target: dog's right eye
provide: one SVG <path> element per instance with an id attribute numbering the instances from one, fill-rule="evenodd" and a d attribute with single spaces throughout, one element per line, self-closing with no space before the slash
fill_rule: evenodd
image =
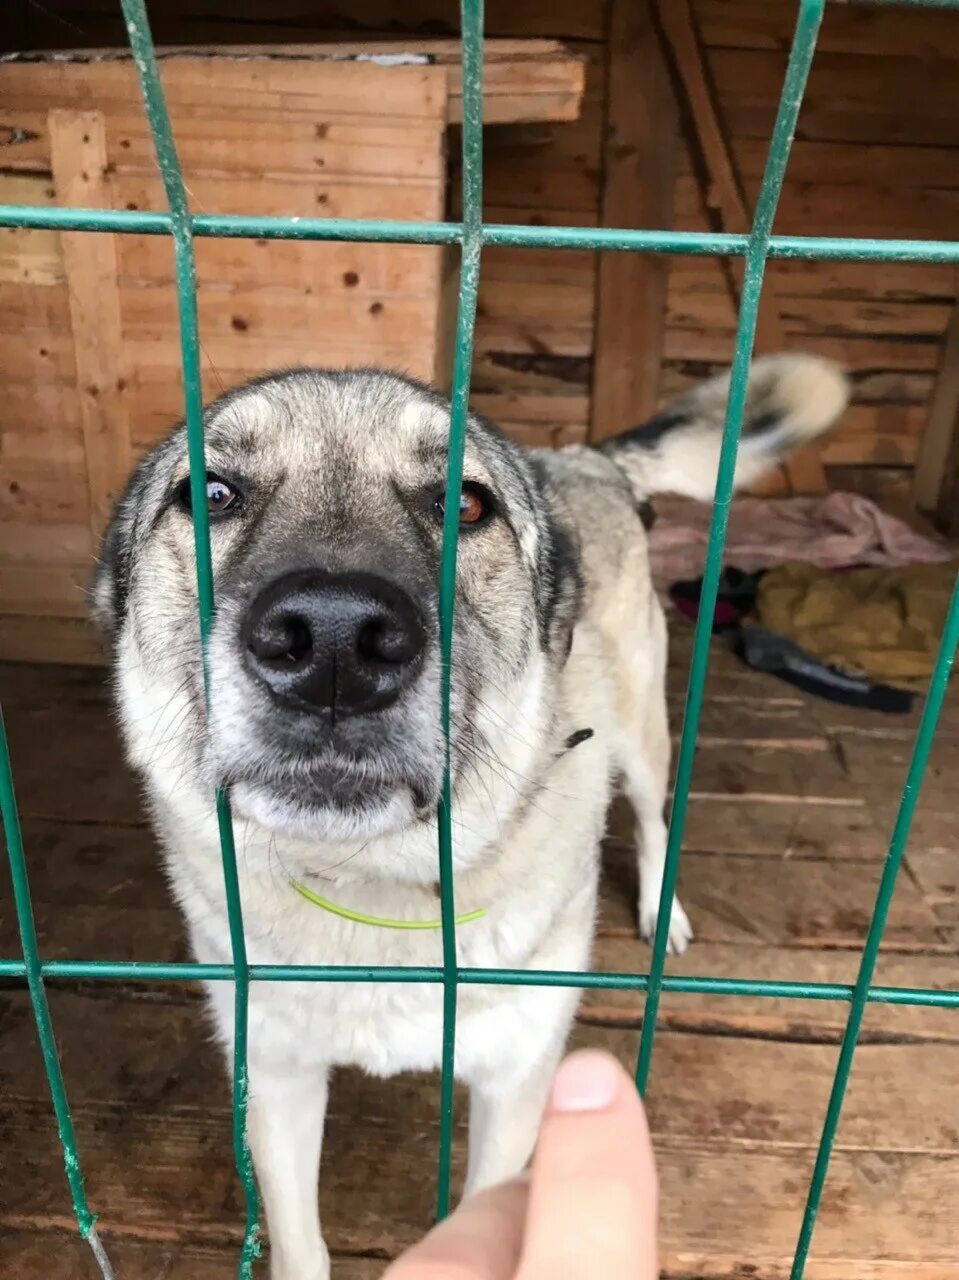
<path id="1" fill-rule="evenodd" d="M 211 472 L 207 472 L 206 482 L 207 509 L 210 516 L 217 516 L 238 505 L 240 494 L 229 482 Z M 192 498 L 189 475 L 178 486 L 176 496 L 179 507 L 192 515 Z"/>

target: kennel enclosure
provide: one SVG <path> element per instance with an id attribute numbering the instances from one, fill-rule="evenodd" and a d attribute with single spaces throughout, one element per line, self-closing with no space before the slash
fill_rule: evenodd
<path id="1" fill-rule="evenodd" d="M 479 3 L 463 4 L 463 219 L 457 223 L 191 213 L 162 91 L 162 82 L 142 2 L 124 0 L 124 9 L 169 207 L 155 212 L 8 205 L 0 209 L 0 225 L 67 232 L 132 234 L 171 237 L 176 257 L 184 381 L 191 462 L 202 635 L 208 636 L 214 605 L 204 487 L 201 374 L 195 286 L 194 243 L 217 237 L 459 246 L 461 263 L 455 349 L 448 482 L 455 489 L 460 482 L 482 252 L 487 245 L 742 257 L 744 269 L 733 373 L 700 615 L 697 623 L 679 757 L 662 902 L 668 904 L 675 886 L 700 715 L 739 429 L 767 258 L 959 264 L 956 242 L 773 235 L 774 219 L 825 0 L 802 0 L 752 228 L 749 235 L 607 228 L 513 226 L 484 222 L 482 214 L 482 13 Z M 463 983 L 514 983 L 644 990 L 647 1005 L 638 1055 L 637 1082 L 645 1089 L 652 1063 L 658 1004 L 665 990 L 848 1002 L 849 1013 L 795 1254 L 793 1280 L 804 1272 L 861 1023 L 868 1003 L 907 1003 L 959 1007 L 959 992 L 873 986 L 873 975 L 880 942 L 959 636 L 959 599 L 954 596 L 911 759 L 856 983 L 847 985 L 722 978 L 677 978 L 665 972 L 667 910 L 661 912 L 649 973 L 578 974 L 467 970 L 456 964 L 449 776 L 439 814 L 444 964 L 431 970 L 251 967 L 246 958 L 228 802 L 221 794 L 218 807 L 234 954 L 233 966 L 106 963 L 90 958 L 44 963 L 39 953 L 30 904 L 26 854 L 21 841 L 9 753 L 0 749 L 0 791 L 24 956 L 0 962 L 0 975 L 28 982 L 50 1082 L 79 1229 L 94 1249 L 105 1276 L 111 1271 L 83 1186 L 82 1160 L 72 1128 L 45 991 L 47 978 L 191 980 L 201 978 L 234 982 L 236 994 L 235 1155 L 247 1199 L 247 1221 L 239 1274 L 248 1277 L 260 1243 L 256 1192 L 245 1141 L 245 1021 L 249 982 L 268 980 L 427 982 L 442 985 L 445 1007 L 438 1212 L 448 1210 L 456 994 Z M 444 726 L 449 731 L 449 680 L 456 557 L 455 507 L 447 504 L 440 587 L 440 624 L 445 661 Z"/>

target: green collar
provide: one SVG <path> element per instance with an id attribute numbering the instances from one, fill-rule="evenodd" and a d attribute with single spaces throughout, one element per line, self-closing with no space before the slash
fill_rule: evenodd
<path id="1" fill-rule="evenodd" d="M 297 880 L 291 879 L 289 883 L 293 889 L 310 902 L 337 916 L 351 921 L 376 927 L 405 930 L 434 930 L 442 928 L 442 920 L 422 921 L 406 921 L 372 916 L 340 906 L 317 894 Z M 483 917 L 486 913 L 485 909 L 479 909 L 456 918 L 454 924 L 462 925 Z"/>

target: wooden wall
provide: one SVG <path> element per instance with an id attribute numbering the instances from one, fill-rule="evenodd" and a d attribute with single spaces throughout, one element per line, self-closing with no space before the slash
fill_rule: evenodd
<path id="1" fill-rule="evenodd" d="M 735 315 L 734 291 L 725 264 L 704 258 L 676 258 L 637 278 L 635 311 L 624 288 L 613 310 L 593 253 L 491 250 L 485 254 L 477 333 L 474 403 L 524 440 L 561 442 L 621 430 L 649 402 L 649 375 L 639 372 L 620 398 L 596 398 L 603 420 L 596 421 L 592 398 L 598 312 L 608 369 L 639 358 L 658 375 L 652 396 L 661 400 L 730 360 Z M 959 118 L 955 89 L 959 65 L 959 13 L 831 4 L 827 13 L 777 224 L 783 233 L 951 238 L 959 221 Z M 648 41 L 607 37 L 640 0 L 488 0 L 489 35 L 560 37 L 588 59 L 586 100 L 578 122 L 516 126 L 490 131 L 487 141 L 486 218 L 495 221 L 593 225 L 610 220 L 611 188 L 628 147 L 610 144 L 632 120 L 655 122 L 640 139 L 647 208 L 671 207 L 674 226 L 689 230 L 716 225 L 697 174 L 696 129 L 670 63 L 668 84 L 676 102 L 652 98 Z M 769 276 L 785 346 L 822 352 L 847 364 L 856 382 L 856 401 L 823 453 L 831 484 L 906 481 L 915 462 L 941 341 L 957 291 L 957 271 L 941 266 L 775 263 Z M 735 170 L 748 205 L 755 197 L 784 69 L 796 0 L 692 0 L 707 71 Z M 166 0 L 152 6 L 157 41 L 227 41 L 456 33 L 455 0 L 239 0 Z M 53 0 L 41 9 L 26 0 L 6 4 L 7 44 L 91 46 L 123 40 L 114 0 Z M 606 280 L 623 282 L 623 258 L 605 269 Z M 656 324 L 660 286 L 665 296 L 665 324 Z M 641 333 L 641 356 L 628 346 Z"/>

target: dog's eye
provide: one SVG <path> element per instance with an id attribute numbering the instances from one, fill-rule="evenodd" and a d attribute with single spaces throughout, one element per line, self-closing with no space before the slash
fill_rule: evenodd
<path id="1" fill-rule="evenodd" d="M 459 523 L 461 527 L 476 526 L 485 521 L 493 509 L 492 499 L 484 487 L 470 482 L 465 482 L 461 490 L 459 506 Z M 445 494 L 436 497 L 435 510 L 438 520 L 442 521 L 445 510 Z"/>
<path id="2" fill-rule="evenodd" d="M 209 471 L 206 478 L 207 511 L 212 517 L 225 512 L 239 502 L 239 493 L 231 484 Z M 189 476 L 179 484 L 177 491 L 177 500 L 182 509 L 192 514 L 192 499 Z"/>

